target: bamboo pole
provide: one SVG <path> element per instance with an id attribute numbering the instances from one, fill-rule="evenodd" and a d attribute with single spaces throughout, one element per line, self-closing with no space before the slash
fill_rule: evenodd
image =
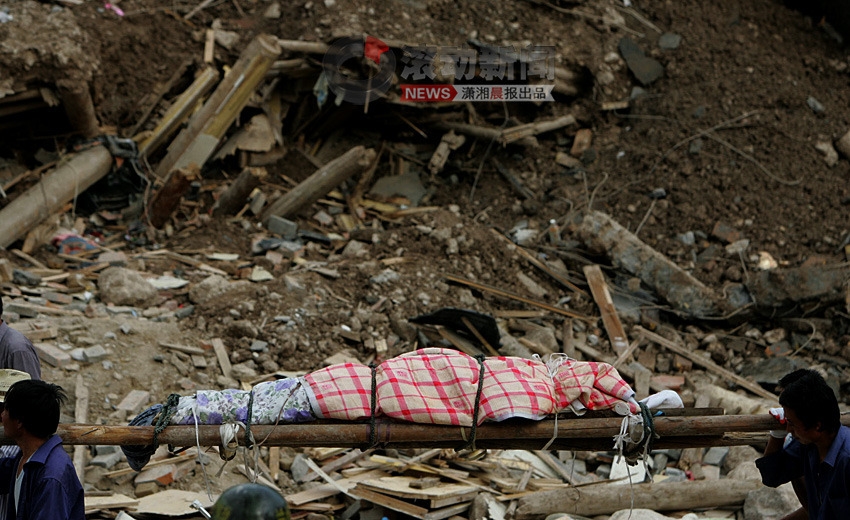
<path id="1" fill-rule="evenodd" d="M 549 440 L 557 429 L 558 445 L 597 445 L 602 449 L 611 449 L 613 437 L 619 433 L 622 417 L 611 417 L 559 419 L 556 424 L 553 419 L 537 421 L 516 419 L 499 422 L 488 422 L 476 427 L 476 445 L 481 448 L 512 447 L 520 443 L 527 449 L 538 449 Z M 654 418 L 654 427 L 660 437 L 652 446 L 661 447 L 668 441 L 681 445 L 682 439 L 687 439 L 691 446 L 728 445 L 737 438 L 740 444 L 749 444 L 753 438 L 747 435 L 737 436 L 732 434 L 766 432 L 777 427 L 777 421 L 768 414 L 760 415 L 662 416 Z M 370 422 L 315 421 L 307 423 L 251 426 L 253 437 L 268 446 L 321 447 L 362 447 L 370 442 Z M 470 428 L 405 422 L 383 418 L 376 421 L 376 437 L 382 447 L 456 447 L 470 438 Z M 62 424 L 57 432 L 67 445 L 147 445 L 153 442 L 153 426 L 130 426 Z M 167 426 L 158 436 L 158 443 L 179 446 L 195 445 L 196 441 L 196 427 L 182 426 Z M 216 425 L 202 425 L 197 428 L 197 437 L 201 445 L 210 446 L 220 444 L 220 428 Z M 0 443 L 11 444 L 10 439 L 0 435 Z M 842 416 L 842 422 L 850 426 L 850 416 Z M 244 437 L 240 435 L 237 442 L 244 443 Z"/>
<path id="2" fill-rule="evenodd" d="M 57 82 L 58 92 L 67 116 L 72 127 L 85 138 L 91 138 L 99 134 L 100 130 L 93 102 L 89 91 L 89 87 L 86 82 L 64 81 Z"/>
<path id="3" fill-rule="evenodd" d="M 207 67 L 199 74 L 189 88 L 182 93 L 169 108 L 151 134 L 139 144 L 139 155 L 148 156 L 156 151 L 177 129 L 196 107 L 199 101 L 213 86 L 219 77 L 218 71 L 211 67 Z"/>
<path id="4" fill-rule="evenodd" d="M 112 164 L 112 154 L 103 146 L 96 146 L 77 154 L 68 161 L 49 173 L 37 184 L 15 199 L 0 211 L 0 248 L 5 248 L 9 246 L 46 218 L 56 213 L 67 203 L 84 191 L 110 171 Z"/>
<path id="5" fill-rule="evenodd" d="M 269 35 L 261 34 L 251 41 L 232 68 L 204 105 L 192 118 L 188 125 L 172 143 L 167 154 L 157 167 L 155 174 L 161 178 L 165 178 L 174 170 L 186 167 L 193 163 L 202 166 L 217 147 L 221 139 L 248 101 L 281 51 L 276 38 Z"/>

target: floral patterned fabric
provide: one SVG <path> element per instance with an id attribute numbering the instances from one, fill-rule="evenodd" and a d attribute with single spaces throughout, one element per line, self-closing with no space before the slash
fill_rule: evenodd
<path id="1" fill-rule="evenodd" d="M 237 422 L 246 423 L 250 396 L 253 392 L 253 402 L 251 408 L 251 424 L 267 424 L 308 422 L 315 419 L 302 378 L 287 378 L 258 384 L 250 391 L 228 389 L 220 391 L 208 390 L 200 390 L 193 396 L 181 397 L 176 412 L 169 423 L 177 425 L 194 425 L 197 417 L 197 424 L 214 425 Z"/>

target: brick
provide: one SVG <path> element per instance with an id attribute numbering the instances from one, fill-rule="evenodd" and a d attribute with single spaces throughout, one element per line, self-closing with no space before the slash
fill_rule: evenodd
<path id="1" fill-rule="evenodd" d="M 15 313 L 24 318 L 36 318 L 38 315 L 38 310 L 26 305 L 20 305 L 13 302 L 4 305 L 4 312 Z"/>
<path id="2" fill-rule="evenodd" d="M 150 401 L 150 393 L 147 391 L 133 389 L 129 392 L 117 406 L 117 409 L 133 413 L 137 413 Z"/>
<path id="3" fill-rule="evenodd" d="M 108 469 L 110 469 L 123 459 L 123 454 L 120 452 L 113 452 L 111 453 L 106 453 L 95 456 L 90 462 L 91 465 L 102 467 Z"/>
<path id="4" fill-rule="evenodd" d="M 34 343 L 34 346 L 39 358 L 48 364 L 55 367 L 64 368 L 72 363 L 72 359 L 70 355 L 54 345 L 47 343 Z"/>

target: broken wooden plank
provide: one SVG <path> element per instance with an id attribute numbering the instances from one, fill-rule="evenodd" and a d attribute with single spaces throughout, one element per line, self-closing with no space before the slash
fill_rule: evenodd
<path id="1" fill-rule="evenodd" d="M 778 401 L 778 396 L 766 390 L 759 385 L 717 365 L 709 358 L 695 353 L 655 333 L 649 331 L 639 326 L 635 326 L 635 331 L 650 340 L 690 360 L 694 363 L 703 367 L 712 372 L 721 376 L 728 381 L 736 384 L 746 389 L 755 394 L 773 401 Z"/>
<path id="2" fill-rule="evenodd" d="M 274 202 L 263 211 L 260 217 L 266 226 L 271 216 L 277 216 L 289 218 L 302 209 L 308 207 L 335 188 L 345 180 L 369 167 L 376 159 L 376 151 L 360 146 L 355 146 L 342 155 L 315 171 L 311 176 Z"/>
<path id="3" fill-rule="evenodd" d="M 610 258 L 613 265 L 639 278 L 680 313 L 698 318 L 715 317 L 724 313 L 728 308 L 713 291 L 663 255 L 646 244 L 608 215 L 597 211 L 590 211 L 573 224 L 575 233 L 593 253 L 604 253 Z"/>
<path id="4" fill-rule="evenodd" d="M 365 480 L 359 483 L 355 491 L 363 488 L 367 488 L 380 493 L 398 498 L 416 500 L 428 500 L 430 508 L 439 508 L 472 500 L 478 492 L 477 487 L 451 483 L 441 483 L 438 478 L 436 485 L 423 488 L 417 488 L 410 485 L 417 478 L 410 476 L 390 476 L 377 479 Z"/>
<path id="5" fill-rule="evenodd" d="M 210 341 L 214 350 L 223 374 L 228 379 L 232 378 L 232 367 L 227 349 L 223 342 L 220 338 L 215 338 Z"/>
<path id="6" fill-rule="evenodd" d="M 6 248 L 59 209 L 108 173 L 112 166 L 112 156 L 105 146 L 95 146 L 73 156 L 70 160 L 44 176 L 41 181 L 17 197 L 0 211 L 0 248 Z"/>
<path id="7" fill-rule="evenodd" d="M 629 345 L 627 336 L 613 303 L 608 286 L 606 282 L 600 266 L 596 265 L 586 265 L 583 269 L 585 275 L 595 302 L 600 309 L 604 326 L 609 337 L 610 342 L 614 350 L 618 356 L 622 355 Z"/>
<path id="8" fill-rule="evenodd" d="M 191 119 L 188 125 L 172 143 L 167 153 L 155 170 L 157 177 L 165 178 L 175 170 L 188 167 L 193 163 L 201 167 L 217 148 L 221 139 L 244 107 L 281 51 L 276 38 L 266 34 L 260 34 L 250 42 L 231 69 L 203 106 Z"/>

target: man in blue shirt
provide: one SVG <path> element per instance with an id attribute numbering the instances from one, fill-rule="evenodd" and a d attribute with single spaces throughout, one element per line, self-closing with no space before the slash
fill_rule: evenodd
<path id="1" fill-rule="evenodd" d="M 771 435 L 764 456 L 756 461 L 763 483 L 768 486 L 775 487 L 802 477 L 805 486 L 804 507 L 786 516 L 783 520 L 811 519 L 816 520 L 842 520 L 850 518 L 850 428 L 841 425 L 838 403 L 834 393 L 819 373 L 813 370 L 806 370 L 784 388 L 779 398 L 783 413 L 779 416 L 792 438 L 786 442 L 785 435 Z"/>
<path id="2" fill-rule="evenodd" d="M 64 391 L 55 384 L 27 379 L 14 383 L 6 393 L 3 411 L 0 415 L 6 436 L 14 440 L 22 452 L 16 456 L 0 458 L 0 489 L 7 489 L 12 498 L 7 505 L 7 518 L 21 520 L 85 520 L 84 493 L 71 459 L 62 447 L 61 440 L 55 433 L 59 423 L 61 404 L 67 399 Z"/>

